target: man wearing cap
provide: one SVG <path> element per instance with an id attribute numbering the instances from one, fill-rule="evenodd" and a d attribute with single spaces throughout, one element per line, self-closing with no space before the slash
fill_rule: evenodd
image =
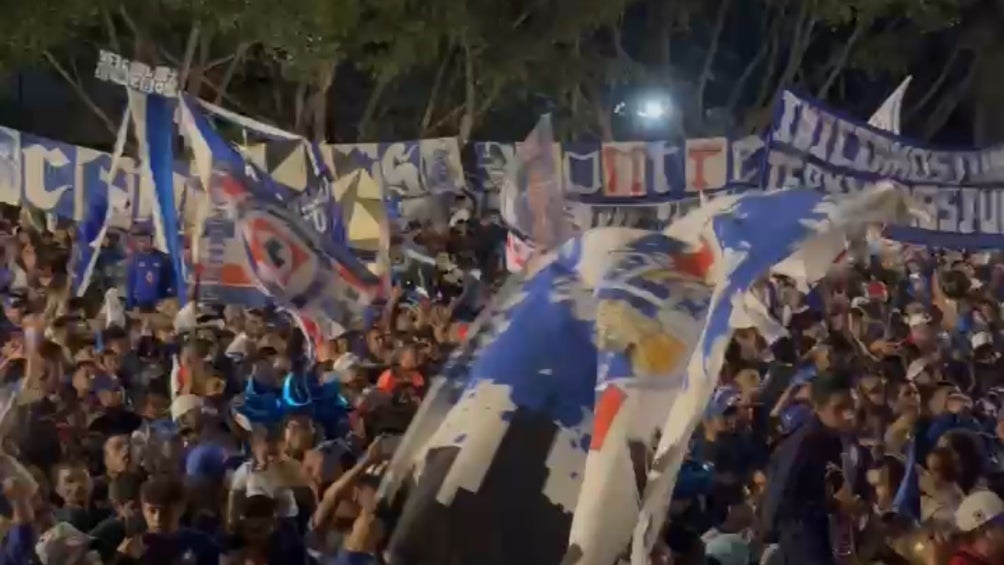
<path id="1" fill-rule="evenodd" d="M 713 464 L 715 488 L 708 500 L 708 506 L 713 520 L 717 522 L 724 519 L 731 506 L 742 503 L 744 497 L 744 487 L 751 478 L 754 470 L 767 459 L 765 451 L 750 430 L 748 420 L 741 412 L 747 405 L 740 390 L 731 386 L 724 386 L 717 390 L 705 414 L 703 442 L 696 445 L 697 458 Z"/>
<path id="2" fill-rule="evenodd" d="M 768 541 L 778 540 L 784 563 L 808 563 L 826 565 L 835 563 L 830 531 L 831 512 L 838 493 L 832 492 L 831 477 L 836 470 L 838 476 L 843 466 L 844 443 L 842 438 L 853 432 L 855 420 L 854 403 L 851 396 L 852 380 L 847 373 L 828 373 L 815 378 L 810 385 L 810 394 L 814 413 L 811 419 L 778 446 L 774 453 L 767 473 L 768 481 L 760 512 L 761 526 Z M 848 489 L 841 488 L 839 500 L 846 500 L 852 497 Z"/>
<path id="3" fill-rule="evenodd" d="M 24 317 L 27 312 L 28 305 L 27 294 L 23 291 L 19 290 L 10 292 L 4 299 L 3 304 L 3 312 L 4 316 L 3 325 L 12 328 L 21 328 Z"/>
<path id="4" fill-rule="evenodd" d="M 962 534 L 962 541 L 949 565 L 990 565 L 1004 562 L 1004 501 L 991 491 L 975 491 L 965 498 L 959 506 L 955 514 L 957 527 Z"/>
<path id="5" fill-rule="evenodd" d="M 136 308 L 152 312 L 159 301 L 173 295 L 173 270 L 170 259 L 167 255 L 153 248 L 151 229 L 147 226 L 140 226 L 134 229 L 134 238 L 135 250 L 127 268 L 127 291 L 126 306 L 129 310 Z"/>

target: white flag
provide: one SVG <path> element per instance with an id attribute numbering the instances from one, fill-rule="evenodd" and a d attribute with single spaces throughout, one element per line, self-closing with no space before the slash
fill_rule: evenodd
<path id="1" fill-rule="evenodd" d="M 902 101 L 909 84 L 912 80 L 912 76 L 908 76 L 874 113 L 868 123 L 872 126 L 899 135 L 900 130 Z"/>

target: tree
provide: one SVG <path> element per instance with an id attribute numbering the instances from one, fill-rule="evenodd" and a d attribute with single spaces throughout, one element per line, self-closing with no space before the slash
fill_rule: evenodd
<path id="1" fill-rule="evenodd" d="M 737 135 L 761 130 L 768 122 L 770 106 L 781 89 L 795 86 L 865 117 L 906 74 L 915 74 L 905 115 L 908 131 L 933 136 L 962 111 L 980 115 L 980 137 L 1004 135 L 1004 115 L 995 119 L 998 52 L 1004 52 L 995 32 L 1002 18 L 995 3 L 973 0 L 524 0 L 494 4 L 464 0 L 76 0 L 51 0 L 13 4 L 0 24 L 0 67 L 7 69 L 43 64 L 63 79 L 112 135 L 122 98 L 96 96 L 104 87 L 89 78 L 98 49 L 108 48 L 152 64 L 178 67 L 187 92 L 313 138 L 333 141 L 380 140 L 440 136 L 521 138 L 542 111 L 552 111 L 559 134 L 564 138 L 625 139 L 640 135 L 629 118 L 614 111 L 646 89 L 668 92 L 676 103 L 678 120 L 653 136 Z"/>

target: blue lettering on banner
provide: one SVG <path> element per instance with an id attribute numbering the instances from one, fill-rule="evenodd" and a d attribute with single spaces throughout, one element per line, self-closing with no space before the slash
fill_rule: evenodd
<path id="1" fill-rule="evenodd" d="M 567 143 L 560 146 L 560 177 L 569 202 L 597 207 L 595 225 L 652 225 L 652 211 L 611 214 L 612 207 L 653 208 L 659 221 L 672 218 L 695 201 L 696 192 L 688 189 L 689 168 L 704 167 L 706 176 L 712 160 L 701 161 L 688 155 L 686 142 Z M 328 145 L 336 179 L 363 168 L 381 186 L 389 216 L 408 220 L 429 212 L 423 204 L 435 193 L 458 192 L 466 186 L 485 210 L 498 210 L 500 189 L 516 154 L 516 143 L 482 142 L 473 143 L 473 169 L 465 180 L 460 163 L 459 146 L 454 138 L 384 143 Z M 26 202 L 52 214 L 80 221 L 87 200 L 108 189 L 109 154 L 54 141 L 0 127 L 0 202 L 16 205 Z M 122 228 L 135 219 L 147 219 L 152 210 L 148 199 L 140 198 L 141 190 L 150 190 L 139 181 L 140 166 L 124 156 L 112 185 L 117 201 L 125 201 L 130 207 L 115 216 L 113 224 Z M 723 175 L 730 187 L 749 184 L 752 179 L 759 180 L 764 150 L 761 138 L 751 137 L 729 141 L 723 148 L 728 152 L 728 168 Z M 177 162 L 174 173 L 176 199 L 186 220 L 193 222 L 199 200 L 191 197 L 191 191 L 203 191 L 199 183 L 190 177 L 190 163 Z M 999 155 L 963 154 L 957 156 L 970 180 L 985 178 Z M 292 190 L 282 198 L 295 200 L 321 227 L 321 203 L 316 197 L 295 198 L 302 193 Z M 819 183 L 854 190 L 858 185 L 825 169 L 814 173 Z M 715 190 L 720 180 L 706 187 Z"/>
<path id="2" fill-rule="evenodd" d="M 45 212 L 68 218 L 74 218 L 74 203 L 76 152 L 75 146 L 23 134 L 22 145 L 23 201 Z"/>
<path id="3" fill-rule="evenodd" d="M 765 146 L 764 139 L 758 135 L 750 135 L 730 142 L 732 162 L 731 180 L 733 184 L 742 184 L 755 185 L 759 183 L 762 171 L 762 164 L 764 156 Z"/>
<path id="4" fill-rule="evenodd" d="M 889 233 L 892 237 L 924 244 L 969 247 L 998 247 L 1004 244 L 1004 223 L 1002 219 L 1002 196 L 1004 192 L 1004 147 L 964 150 L 948 150 L 924 146 L 909 139 L 876 129 L 790 91 L 785 91 L 779 100 L 767 144 L 767 153 L 762 174 L 763 187 L 770 189 L 794 186 L 807 186 L 831 193 L 846 193 L 860 191 L 878 181 L 886 180 L 910 194 L 925 207 L 929 217 L 915 220 L 915 225 L 891 227 Z"/>
<path id="5" fill-rule="evenodd" d="M 697 159 L 688 159 L 685 143 L 660 142 L 638 143 L 567 143 L 561 145 L 561 170 L 566 197 L 570 202 L 600 206 L 653 206 L 691 198 L 696 194 L 687 190 L 687 167 L 708 166 L 708 162 Z M 516 157 L 516 145 L 494 142 L 474 143 L 475 170 L 472 176 L 475 191 L 485 195 L 490 209 L 497 209 L 497 197 L 490 196 L 499 192 L 510 164 Z M 726 161 L 730 164 L 723 173 L 727 186 L 752 185 L 759 181 L 761 163 L 763 159 L 763 140 L 754 136 L 729 143 Z"/>
<path id="6" fill-rule="evenodd" d="M 381 171 L 384 193 L 388 198 L 396 200 L 420 197 L 426 195 L 421 180 L 420 169 L 422 165 L 421 152 L 418 143 L 410 141 L 381 144 L 379 150 L 379 167 Z"/>
<path id="7" fill-rule="evenodd" d="M 17 205 L 21 203 L 22 186 L 21 165 L 20 155 L 21 151 L 21 136 L 19 131 L 6 128 L 0 128 L 0 201 L 8 204 Z"/>

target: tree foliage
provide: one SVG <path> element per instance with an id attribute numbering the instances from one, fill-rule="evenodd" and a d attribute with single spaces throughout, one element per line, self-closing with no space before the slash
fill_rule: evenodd
<path id="1" fill-rule="evenodd" d="M 98 50 L 105 48 L 151 63 L 177 66 L 190 93 L 315 138 L 339 141 L 413 138 L 438 135 L 517 138 L 530 127 L 539 112 L 552 111 L 561 138 L 626 138 L 742 134 L 763 128 L 771 101 L 784 87 L 798 87 L 865 117 L 908 73 L 916 76 L 905 107 L 909 133 L 931 137 L 961 113 L 980 118 L 972 133 L 986 142 L 1004 137 L 1004 113 L 992 110 L 1001 90 L 996 70 L 1004 45 L 997 32 L 1004 17 L 996 3 L 983 0 L 515 0 L 507 2 L 464 0 L 55 0 L 7 3 L 0 22 L 0 68 L 8 71 L 44 65 L 63 78 L 109 130 L 114 129 L 115 104 L 93 96 L 102 86 L 89 79 Z M 667 92 L 676 106 L 670 129 L 639 131 L 630 107 L 640 94 Z"/>

